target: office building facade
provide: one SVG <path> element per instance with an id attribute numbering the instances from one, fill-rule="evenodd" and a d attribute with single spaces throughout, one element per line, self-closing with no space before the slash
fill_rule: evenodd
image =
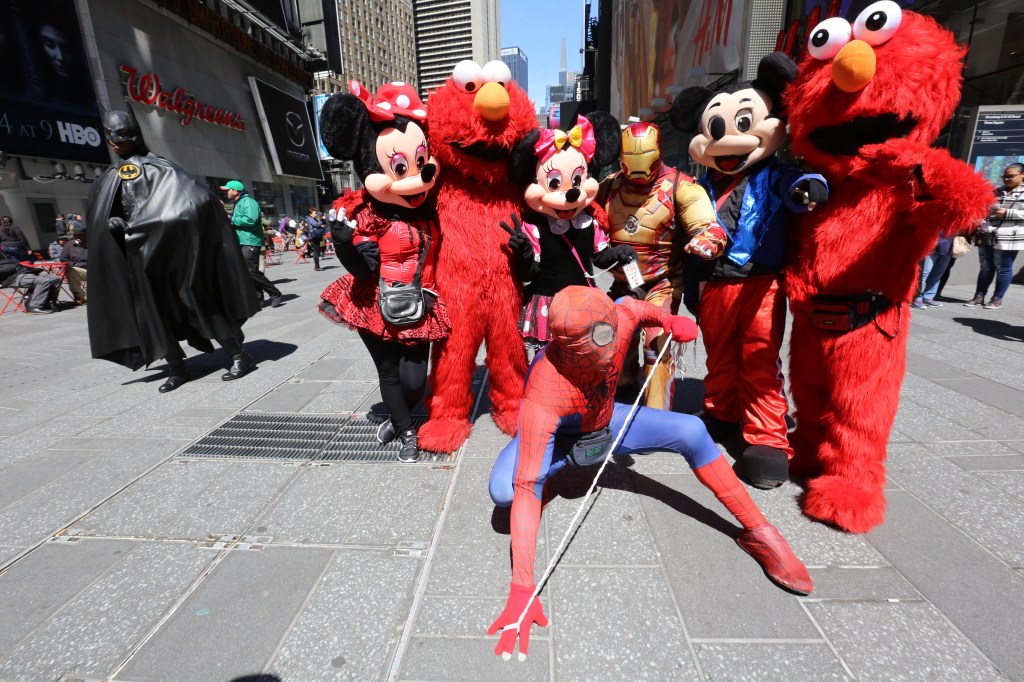
<path id="1" fill-rule="evenodd" d="M 339 13 L 343 63 L 343 72 L 337 75 L 341 81 L 358 80 L 373 91 L 382 84 L 393 81 L 402 81 L 417 86 L 415 37 L 412 0 L 346 0 L 339 4 Z"/>
<path id="2" fill-rule="evenodd" d="M 471 59 L 482 65 L 500 58 L 500 12 L 498 0 L 414 0 L 414 11 L 417 71 L 419 79 L 419 90 L 424 97 L 433 89 L 443 84 L 459 61 Z"/>
<path id="3" fill-rule="evenodd" d="M 509 68 L 513 79 L 524 92 L 528 92 L 528 56 L 517 46 L 502 48 L 501 53 L 502 60 Z"/>

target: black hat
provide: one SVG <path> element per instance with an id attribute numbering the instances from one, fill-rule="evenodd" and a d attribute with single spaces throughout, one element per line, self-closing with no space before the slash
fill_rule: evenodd
<path id="1" fill-rule="evenodd" d="M 74 221 L 72 224 L 72 231 L 74 235 L 82 235 L 86 233 L 86 228 L 85 224 L 79 221 Z"/>

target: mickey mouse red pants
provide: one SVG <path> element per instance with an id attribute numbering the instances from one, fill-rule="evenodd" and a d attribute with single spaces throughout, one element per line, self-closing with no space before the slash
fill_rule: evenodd
<path id="1" fill-rule="evenodd" d="M 705 410 L 713 417 L 728 422 L 742 422 L 743 439 L 750 445 L 762 445 L 777 448 L 792 458 L 792 449 L 789 445 L 785 420 L 788 408 L 779 356 L 785 325 L 785 298 L 776 275 L 741 279 L 708 281 L 701 292 L 699 325 L 707 353 L 707 374 L 705 378 Z"/>

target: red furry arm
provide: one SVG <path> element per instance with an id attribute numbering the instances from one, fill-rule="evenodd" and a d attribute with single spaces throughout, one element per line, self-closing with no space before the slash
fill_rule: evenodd
<path id="1" fill-rule="evenodd" d="M 991 185 L 964 163 L 953 158 L 945 151 L 904 139 L 895 139 L 881 144 L 865 146 L 859 151 L 863 161 L 850 175 L 874 184 L 894 186 L 898 200 L 909 213 L 911 226 L 931 236 L 941 232 L 952 234 L 967 231 L 983 220 L 994 200 Z"/>
<path id="2" fill-rule="evenodd" d="M 933 221 L 945 227 L 944 232 L 948 234 L 962 233 L 975 229 L 986 217 L 995 200 L 992 185 L 965 163 L 950 156 L 943 150 L 930 149 L 929 158 L 922 160 L 923 190 L 929 200 L 921 201 L 919 212 L 921 221 Z"/>

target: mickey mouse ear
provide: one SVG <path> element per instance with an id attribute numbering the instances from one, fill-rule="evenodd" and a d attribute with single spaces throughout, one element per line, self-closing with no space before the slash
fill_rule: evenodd
<path id="1" fill-rule="evenodd" d="M 784 52 L 773 52 L 763 57 L 758 66 L 757 76 L 752 84 L 757 89 L 764 91 L 772 98 L 773 110 L 781 105 L 780 96 L 787 85 L 797 77 L 798 69 L 796 62 Z"/>
<path id="2" fill-rule="evenodd" d="M 684 89 L 675 99 L 670 110 L 670 120 L 675 128 L 682 133 L 693 133 L 697 131 L 699 122 L 706 106 L 714 95 L 713 91 L 700 85 Z"/>

